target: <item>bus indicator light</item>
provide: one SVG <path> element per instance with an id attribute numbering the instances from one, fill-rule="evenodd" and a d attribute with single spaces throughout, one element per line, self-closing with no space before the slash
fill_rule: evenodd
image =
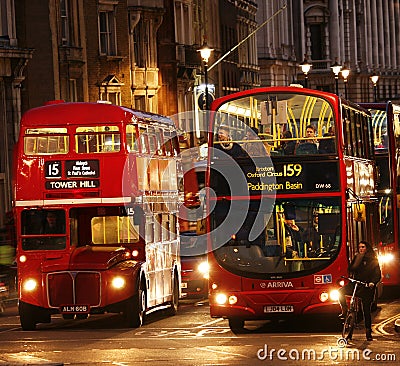
<path id="1" fill-rule="evenodd" d="M 31 292 L 35 290 L 37 286 L 37 281 L 34 279 L 29 279 L 25 281 L 23 285 L 24 290 L 28 292 Z"/>

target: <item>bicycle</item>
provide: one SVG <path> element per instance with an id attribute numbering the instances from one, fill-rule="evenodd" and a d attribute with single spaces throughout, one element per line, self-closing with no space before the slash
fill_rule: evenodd
<path id="1" fill-rule="evenodd" d="M 368 283 L 357 280 L 344 276 L 342 278 L 346 279 L 355 284 L 350 301 L 348 309 L 345 316 L 342 331 L 342 337 L 338 339 L 337 344 L 341 347 L 347 346 L 348 340 L 351 340 L 356 322 L 357 314 L 358 310 L 356 293 L 358 286 L 368 287 Z"/>

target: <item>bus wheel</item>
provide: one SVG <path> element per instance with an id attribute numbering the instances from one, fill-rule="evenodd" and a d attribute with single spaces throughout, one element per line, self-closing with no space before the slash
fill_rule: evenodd
<path id="1" fill-rule="evenodd" d="M 179 301 L 179 282 L 176 274 L 174 277 L 173 285 L 173 289 L 171 303 L 170 301 L 171 306 L 168 310 L 168 314 L 171 315 L 176 315 L 178 311 Z"/>
<path id="2" fill-rule="evenodd" d="M 133 298 L 127 301 L 123 314 L 128 326 L 131 327 L 139 327 L 143 325 L 145 316 L 146 302 L 146 292 L 143 287 L 139 287 L 137 294 L 134 295 Z"/>
<path id="3" fill-rule="evenodd" d="M 228 319 L 229 325 L 229 326 L 232 332 L 240 332 L 244 330 L 244 320 L 240 319 L 236 319 L 230 318 Z"/>
<path id="4" fill-rule="evenodd" d="M 37 320 L 36 317 L 36 313 L 34 307 L 30 305 L 20 301 L 19 304 L 19 310 L 20 322 L 21 326 L 24 331 L 31 331 L 36 329 Z"/>

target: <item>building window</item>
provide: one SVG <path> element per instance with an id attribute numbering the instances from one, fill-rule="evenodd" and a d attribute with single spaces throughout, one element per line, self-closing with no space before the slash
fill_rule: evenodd
<path id="1" fill-rule="evenodd" d="M 183 0 L 185 1 L 175 1 L 175 21 L 176 19 L 175 26 L 175 39 L 178 44 L 185 44 L 189 45 L 192 44 L 192 35 L 191 31 L 192 27 L 192 11 L 190 2 Z"/>
<path id="2" fill-rule="evenodd" d="M 312 60 L 321 60 L 325 59 L 324 54 L 323 48 L 324 42 L 323 32 L 323 28 L 322 24 L 317 24 L 313 25 L 310 25 L 310 29 L 311 51 L 311 56 Z"/>
<path id="3" fill-rule="evenodd" d="M 71 102 L 75 102 L 78 100 L 77 95 L 77 80 L 75 79 L 69 79 L 69 99 Z"/>
<path id="4" fill-rule="evenodd" d="M 60 8 L 61 28 L 61 39 L 62 45 L 69 45 L 70 43 L 70 39 L 69 18 L 69 1 L 67 0 L 60 0 Z"/>
<path id="5" fill-rule="evenodd" d="M 122 105 L 121 92 L 121 88 L 125 83 L 120 82 L 118 78 L 114 75 L 108 75 L 102 82 L 99 91 L 99 99 L 102 101 L 106 101 L 116 105 Z"/>
<path id="6" fill-rule="evenodd" d="M 116 56 L 115 26 L 114 17 L 114 11 L 101 11 L 100 9 L 99 16 L 99 40 L 100 54 L 105 55 Z"/>

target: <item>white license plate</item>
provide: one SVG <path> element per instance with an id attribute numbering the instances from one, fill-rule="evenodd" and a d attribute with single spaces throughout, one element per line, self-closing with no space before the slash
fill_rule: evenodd
<path id="1" fill-rule="evenodd" d="M 181 288 L 182 288 L 186 289 L 187 287 L 187 283 L 186 282 L 182 282 L 181 284 Z"/>
<path id="2" fill-rule="evenodd" d="M 91 308 L 87 305 L 64 305 L 60 307 L 60 312 L 64 314 L 73 313 L 89 313 L 90 309 Z"/>
<path id="3" fill-rule="evenodd" d="M 264 307 L 264 313 L 287 313 L 294 312 L 294 308 L 293 305 L 269 305 Z"/>

